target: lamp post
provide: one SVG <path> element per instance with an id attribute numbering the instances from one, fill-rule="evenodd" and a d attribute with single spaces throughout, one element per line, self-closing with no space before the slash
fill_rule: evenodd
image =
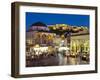
<path id="1" fill-rule="evenodd" d="M 64 34 L 67 39 L 67 47 L 69 48 L 70 47 L 71 35 L 71 30 L 70 32 L 69 30 L 64 33 Z"/>

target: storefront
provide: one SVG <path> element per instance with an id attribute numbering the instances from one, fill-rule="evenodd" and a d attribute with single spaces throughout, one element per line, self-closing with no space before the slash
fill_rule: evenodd
<path id="1" fill-rule="evenodd" d="M 86 34 L 82 33 L 84 34 L 79 35 L 81 34 L 75 34 L 74 36 L 74 33 L 71 37 L 70 49 L 71 53 L 71 54 L 76 55 L 77 55 L 81 53 L 82 54 L 87 53 L 85 54 L 89 54 L 89 47 L 90 49 L 89 44 L 89 33 L 84 33 Z"/>

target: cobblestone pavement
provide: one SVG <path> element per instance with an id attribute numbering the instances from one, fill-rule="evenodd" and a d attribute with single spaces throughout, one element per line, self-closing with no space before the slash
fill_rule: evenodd
<path id="1" fill-rule="evenodd" d="M 30 67 L 34 67 L 37 66 L 35 67 L 40 66 L 53 66 L 66 65 L 74 65 L 85 64 L 89 64 L 89 61 L 83 60 L 79 57 L 81 56 L 75 57 L 69 57 L 63 56 L 60 54 L 57 55 L 53 56 L 55 55 L 51 56 L 49 56 L 44 58 L 32 59 L 28 62 L 27 60 L 27 64 L 29 64 L 25 66 Z"/>

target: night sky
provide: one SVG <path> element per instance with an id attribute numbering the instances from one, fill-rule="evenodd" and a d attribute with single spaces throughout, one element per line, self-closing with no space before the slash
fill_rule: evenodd
<path id="1" fill-rule="evenodd" d="M 46 13 L 38 13 L 30 12 L 26 12 L 26 30 L 28 30 L 30 26 L 31 25 L 36 22 L 42 22 L 47 25 L 63 24 L 67 24 L 73 26 L 85 26 L 89 27 L 89 22 L 90 18 L 89 15 L 82 15 L 68 14 L 60 14 Z"/>

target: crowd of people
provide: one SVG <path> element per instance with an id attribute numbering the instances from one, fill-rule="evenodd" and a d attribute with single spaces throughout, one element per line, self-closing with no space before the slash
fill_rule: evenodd
<path id="1" fill-rule="evenodd" d="M 83 62 L 81 61 L 86 61 L 87 64 L 89 61 L 89 55 L 86 54 L 88 53 L 84 54 L 80 52 L 76 54 L 72 53 L 70 50 L 65 47 L 56 48 L 52 47 L 47 48 L 49 47 L 39 47 L 37 48 L 31 48 L 29 52 L 28 50 L 26 53 L 26 67 L 30 67 L 41 66 L 54 66 L 55 64 L 55 66 L 59 65 L 72 64 L 74 64 L 71 62 L 73 61 L 69 60 L 73 58 L 75 60 L 73 62 L 75 62 L 75 64 L 82 64 Z"/>
<path id="2" fill-rule="evenodd" d="M 58 65 L 58 58 L 57 51 L 53 51 L 51 52 L 47 50 L 43 51 L 39 50 L 32 50 L 32 52 L 27 52 L 26 55 L 26 62 L 27 62 L 26 66 L 31 66 L 29 67 L 34 66 L 47 66 L 54 65 Z M 52 60 L 53 60 L 53 61 L 52 62 Z"/>

